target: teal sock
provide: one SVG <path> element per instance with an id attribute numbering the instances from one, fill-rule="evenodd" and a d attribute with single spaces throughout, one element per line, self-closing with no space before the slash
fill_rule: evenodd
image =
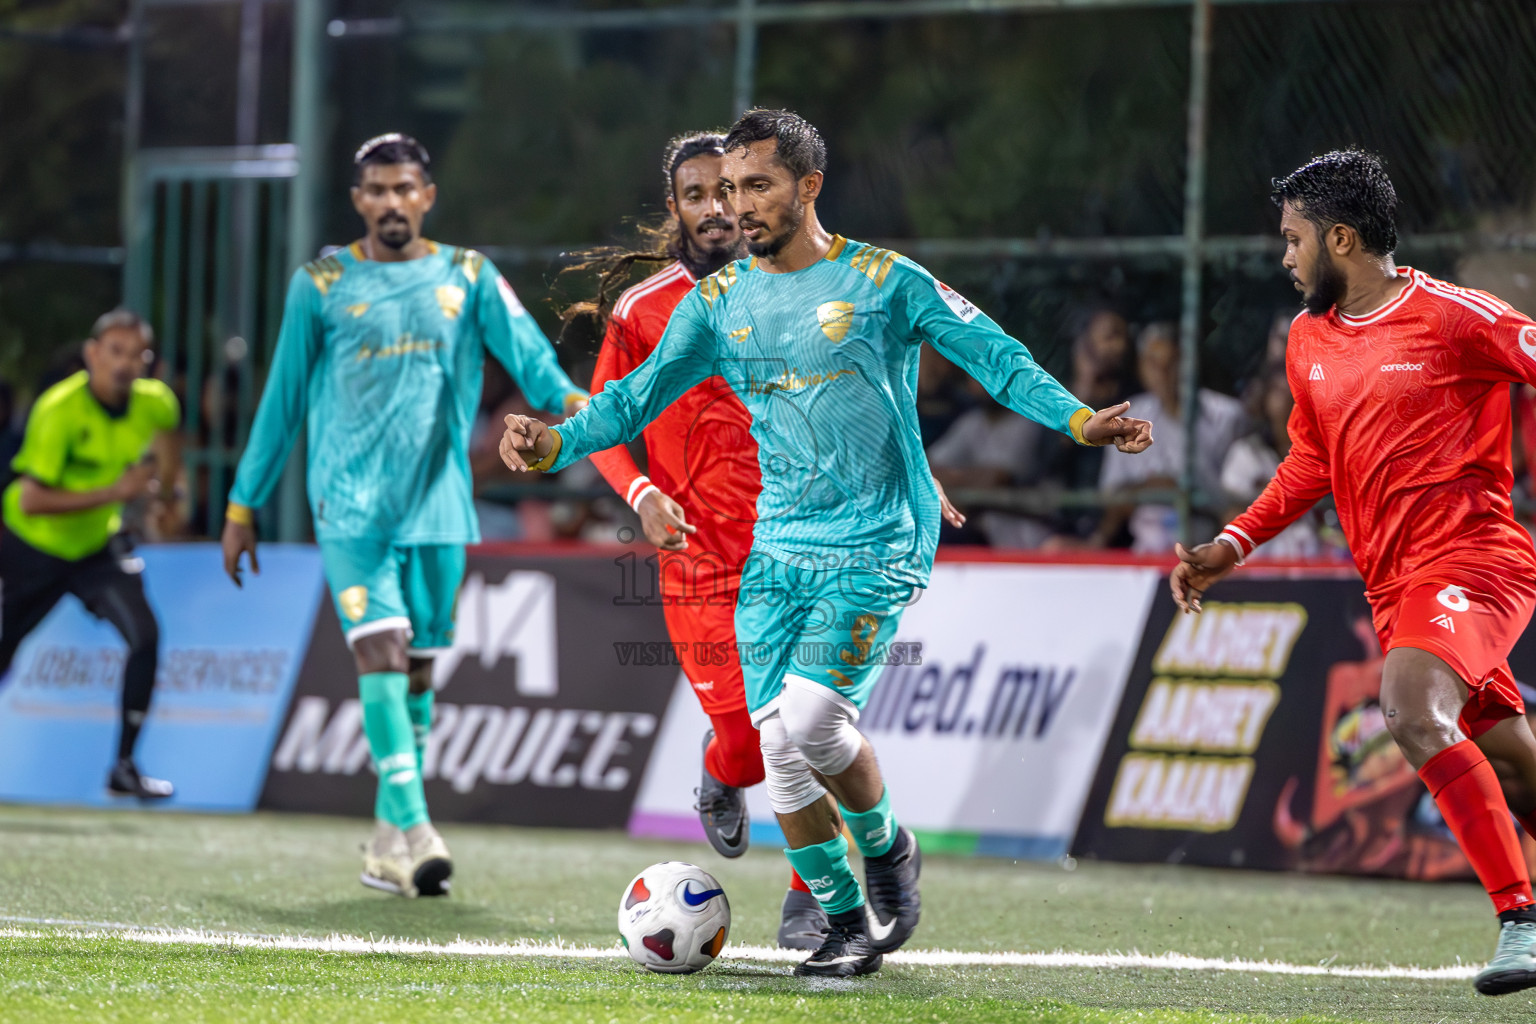
<path id="1" fill-rule="evenodd" d="M 792 867 L 806 883 L 824 911 L 830 915 L 855 910 L 864 905 L 864 895 L 848 861 L 848 845 L 846 839 L 839 835 L 827 842 L 798 849 L 786 849 L 785 853 Z"/>
<path id="2" fill-rule="evenodd" d="M 424 756 L 432 724 L 435 693 L 431 688 L 421 693 L 409 693 L 406 698 L 406 705 L 412 728 L 417 758 L 418 770 L 424 770 Z"/>
<path id="3" fill-rule="evenodd" d="M 380 795 L 376 802 L 376 813 L 383 819 L 404 830 L 429 821 L 407 704 L 408 678 L 404 673 L 365 673 L 359 680 L 364 730 L 379 778 Z"/>
<path id="4" fill-rule="evenodd" d="M 866 812 L 852 812 L 843 806 L 842 811 L 844 820 L 862 855 L 867 858 L 881 856 L 889 851 L 895 840 L 897 832 L 897 824 L 891 809 L 888 790 L 886 788 L 875 806 Z"/>

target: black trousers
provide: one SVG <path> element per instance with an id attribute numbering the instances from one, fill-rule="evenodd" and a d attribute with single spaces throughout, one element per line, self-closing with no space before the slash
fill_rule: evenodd
<path id="1" fill-rule="evenodd" d="M 114 625 L 128 646 L 122 700 L 123 726 L 118 756 L 129 757 L 150 702 L 158 662 L 159 626 L 146 597 L 141 576 L 142 562 L 133 556 L 125 538 L 116 539 L 101 551 L 76 561 L 64 560 L 38 550 L 8 532 L 0 537 L 0 679 L 8 672 L 20 644 L 66 594 L 74 594 L 91 614 Z"/>

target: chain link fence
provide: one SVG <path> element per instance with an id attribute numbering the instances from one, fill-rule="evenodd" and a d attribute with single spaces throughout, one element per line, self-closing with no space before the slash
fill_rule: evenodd
<path id="1" fill-rule="evenodd" d="M 659 154 L 671 134 L 730 123 L 742 102 L 795 108 L 823 130 L 831 158 L 820 216 L 832 230 L 903 251 L 978 303 L 1066 382 L 1079 372 L 1073 344 L 1103 310 L 1121 317 L 1129 340 L 1145 325 L 1191 318 L 1200 386 L 1245 399 L 1259 434 L 1273 327 L 1299 308 L 1284 272 L 1268 182 L 1323 150 L 1358 144 L 1383 154 L 1402 198 L 1400 260 L 1536 310 L 1536 6 L 1522 0 L 1339 0 L 1193 3 L 1176 0 L 908 0 L 655 3 L 400 3 L 393 0 L 336 0 L 325 6 L 318 239 L 342 244 L 360 233 L 346 196 L 350 154 L 358 140 L 388 129 L 412 132 L 431 148 L 441 196 L 429 232 L 486 250 L 553 334 L 558 307 L 583 293 L 584 282 L 558 277 L 563 253 L 623 238 L 635 222 L 664 212 Z M 141 146 L 225 144 L 232 119 L 250 125 L 256 144 L 288 141 L 290 5 L 267 4 L 258 109 L 243 116 L 228 89 L 189 97 L 186 84 L 238 51 L 242 20 L 217 3 L 195 23 L 184 5 L 145 0 L 146 65 Z M 1061 508 L 1103 504 L 1090 473 L 1068 481 L 1024 473 L 966 492 L 974 507 L 1061 520 Z M 600 482 L 547 481 L 530 486 L 548 498 L 600 494 Z M 1121 393 L 1143 390 L 1133 342 L 1118 367 Z M 578 378 L 590 368 L 590 345 L 567 345 L 560 356 Z M 1207 89 L 1197 89 L 1200 19 L 1209 14 Z M 1186 476 L 1181 496 L 1217 517 L 1221 496 L 1192 490 Z M 488 477 L 487 489 L 520 498 L 528 491 Z M 210 336 L 207 374 L 230 346 Z M 574 529 L 597 513 L 580 505 Z M 955 380 L 958 407 L 972 400 Z"/>

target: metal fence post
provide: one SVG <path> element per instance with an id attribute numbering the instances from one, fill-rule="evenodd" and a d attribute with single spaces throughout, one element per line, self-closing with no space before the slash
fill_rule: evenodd
<path id="1" fill-rule="evenodd" d="M 730 114 L 730 121 L 734 122 L 742 113 L 751 107 L 755 81 L 758 25 L 756 7 L 756 0 L 738 0 L 737 47 L 734 74 L 733 109 Z"/>
<path id="2" fill-rule="evenodd" d="M 143 0 L 131 0 L 128 17 L 129 32 L 124 120 L 124 177 L 121 196 L 120 221 L 125 257 L 122 284 L 122 302 L 145 316 L 154 316 L 149 308 L 152 272 L 149 262 L 152 257 L 152 240 L 149 236 L 151 214 L 143 208 L 146 191 L 138 158 L 143 116 L 144 90 L 144 40 L 145 28 Z"/>
<path id="3" fill-rule="evenodd" d="M 323 49 L 325 30 L 325 0 L 294 0 L 292 95 L 290 113 L 291 137 L 299 152 L 298 170 L 289 193 L 288 228 L 288 265 L 290 270 L 314 258 L 317 252 L 320 191 L 323 186 Z M 305 437 L 301 434 L 289 459 L 279 491 L 278 538 L 287 541 L 303 540 L 308 530 L 308 514 L 304 488 Z"/>
<path id="4" fill-rule="evenodd" d="M 1195 475 L 1199 413 L 1199 350 L 1204 259 L 1204 208 L 1206 173 L 1207 112 L 1211 47 L 1212 0 L 1196 0 L 1192 9 L 1190 86 L 1187 128 L 1187 167 L 1184 210 L 1184 246 L 1180 327 L 1180 391 L 1184 431 L 1179 506 L 1179 533 L 1185 544 L 1192 544 L 1192 497 L 1198 483 Z"/>

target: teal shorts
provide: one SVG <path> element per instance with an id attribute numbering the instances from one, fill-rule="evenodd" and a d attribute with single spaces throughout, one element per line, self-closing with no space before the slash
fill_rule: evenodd
<path id="1" fill-rule="evenodd" d="M 406 629 L 411 635 L 410 654 L 424 656 L 452 647 L 456 599 L 466 566 L 465 551 L 462 545 L 427 545 L 397 546 L 387 540 L 351 538 L 319 542 L 326 577 L 349 645 L 362 637 L 394 629 Z"/>
<path id="2" fill-rule="evenodd" d="M 799 568 L 755 553 L 744 567 L 735 615 L 736 638 L 749 712 L 755 725 L 774 714 L 785 685 L 812 685 L 825 688 L 850 707 L 855 721 L 886 666 L 907 660 L 903 645 L 892 643 L 902 614 L 916 592 L 912 584 L 900 583 L 863 564 L 832 568 Z"/>

